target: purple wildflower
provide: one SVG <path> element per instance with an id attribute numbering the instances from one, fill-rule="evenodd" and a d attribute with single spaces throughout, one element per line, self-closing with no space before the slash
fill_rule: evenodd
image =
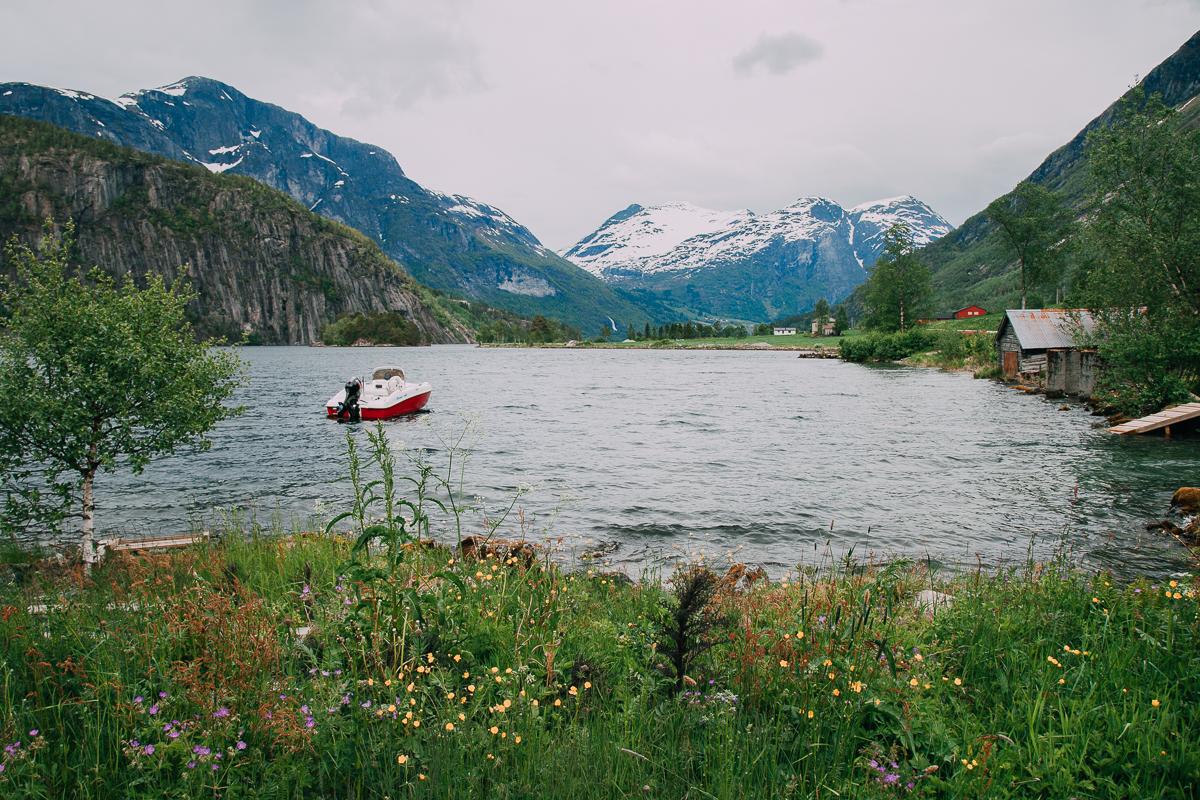
<path id="1" fill-rule="evenodd" d="M 159 691 L 158 695 L 160 699 L 167 699 L 169 694 L 165 691 Z"/>
<path id="2" fill-rule="evenodd" d="M 143 749 L 143 753 L 148 756 L 155 754 L 155 746 L 152 744 L 147 744 Z"/>
<path id="3" fill-rule="evenodd" d="M 147 713 L 152 716 L 157 715 L 159 711 L 159 707 L 156 703 L 147 709 Z"/>
<path id="4" fill-rule="evenodd" d="M 198 764 L 194 761 L 190 761 L 185 765 L 189 769 L 195 769 L 197 765 Z"/>
<path id="5" fill-rule="evenodd" d="M 176 739 L 180 736 L 179 732 L 175 730 L 171 730 L 168 734 L 168 738 L 172 739 L 172 740 Z"/>
<path id="6" fill-rule="evenodd" d="M 133 698 L 133 703 L 137 705 L 143 704 L 144 698 L 140 695 Z"/>
<path id="7" fill-rule="evenodd" d="M 247 742 L 240 740 L 236 744 L 236 749 L 241 752 L 247 748 Z"/>
<path id="8" fill-rule="evenodd" d="M 32 737 L 37 737 L 39 734 L 39 729 L 34 728 L 36 729 L 31 729 L 29 732 L 29 736 Z"/>
<path id="9" fill-rule="evenodd" d="M 230 714 L 230 710 L 226 707 L 223 706 L 211 715 L 215 718 L 227 718 Z"/>
<path id="10" fill-rule="evenodd" d="M 305 726 L 310 729 L 315 727 L 315 719 L 311 716 L 307 716 L 305 722 Z"/>

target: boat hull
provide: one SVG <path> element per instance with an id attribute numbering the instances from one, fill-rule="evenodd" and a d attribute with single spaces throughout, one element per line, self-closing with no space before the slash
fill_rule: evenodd
<path id="1" fill-rule="evenodd" d="M 428 390 L 402 399 L 395 403 L 388 405 L 359 404 L 361 420 L 384 420 L 411 414 L 423 409 L 429 401 L 432 390 Z M 327 416 L 331 418 L 337 418 L 336 405 L 328 405 L 327 410 Z"/>

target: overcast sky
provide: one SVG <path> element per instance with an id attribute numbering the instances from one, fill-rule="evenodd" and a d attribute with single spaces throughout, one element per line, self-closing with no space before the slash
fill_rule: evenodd
<path id="1" fill-rule="evenodd" d="M 109 97 L 199 74 L 226 81 L 250 95 L 302 113 L 320 126 L 390 149 L 410 176 L 431 188 L 473 196 L 506 210 L 553 248 L 568 246 L 626 204 L 686 200 L 713 208 L 771 210 L 806 195 L 825 195 L 847 206 L 888 195 L 915 194 L 957 224 L 1011 186 L 1200 27 L 1200 0 L 484 0 L 326 0 L 209 0 L 199 3 L 4 0 L 0 81 L 15 80 L 85 90 Z"/>

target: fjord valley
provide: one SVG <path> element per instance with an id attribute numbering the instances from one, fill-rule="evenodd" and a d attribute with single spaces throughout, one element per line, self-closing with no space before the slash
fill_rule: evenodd
<path id="1" fill-rule="evenodd" d="M 1200 770 L 1200 580 L 1200 33 L 1196 4 L 961 4 L 698 4 L 423 3 L 161 6 L 150 15 L 127 0 L 94 7 L 70 0 L 52 12 L 27 4 L 0 61 L 0 309 L 0 798 L 53 798 L 720 798 L 1194 798 Z"/>

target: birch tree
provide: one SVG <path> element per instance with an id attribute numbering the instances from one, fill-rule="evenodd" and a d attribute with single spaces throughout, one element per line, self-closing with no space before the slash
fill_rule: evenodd
<path id="1" fill-rule="evenodd" d="M 78 518 L 82 560 L 88 566 L 96 560 L 96 487 L 98 476 L 126 467 L 139 474 L 153 459 L 185 448 L 204 449 L 210 445 L 206 435 L 218 421 L 241 412 L 227 404 L 242 373 L 240 358 L 197 339 L 184 310 L 195 291 L 180 281 L 168 287 L 160 276 L 150 276 L 141 288 L 128 278 L 118 282 L 98 269 L 82 274 L 69 261 L 75 233 L 69 223 L 58 236 L 48 221 L 41 242 L 35 249 L 12 240 L 6 248 L 8 278 L 0 286 L 0 426 L 0 482 L 6 493 L 4 526 L 13 529 L 57 504 Z"/>

